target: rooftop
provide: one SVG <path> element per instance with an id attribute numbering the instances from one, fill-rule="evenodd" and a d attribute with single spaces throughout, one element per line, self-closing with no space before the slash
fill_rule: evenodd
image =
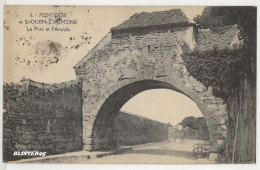
<path id="1" fill-rule="evenodd" d="M 177 25 L 188 24 L 188 19 L 184 13 L 179 9 L 171 9 L 173 10 L 163 11 L 158 11 L 150 13 L 148 12 L 144 12 L 135 14 L 132 16 L 130 18 L 119 25 L 110 29 L 113 31 L 114 30 L 128 29 L 144 27 L 152 26 L 165 25 Z"/>
<path id="2" fill-rule="evenodd" d="M 239 31 L 238 26 L 236 25 L 231 25 L 233 26 L 228 26 L 224 28 L 223 29 L 221 32 L 214 32 L 208 29 L 204 30 L 199 30 L 198 37 L 195 49 L 196 49 L 199 51 L 211 50 L 211 49 L 215 48 L 220 49 L 233 48 L 233 44 L 236 44 L 235 40 L 238 39 L 237 35 Z"/>

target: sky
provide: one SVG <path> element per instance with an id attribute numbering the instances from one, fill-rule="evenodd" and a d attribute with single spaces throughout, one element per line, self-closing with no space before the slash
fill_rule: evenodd
<path id="1" fill-rule="evenodd" d="M 146 117 L 150 119 L 159 121 L 165 123 L 170 123 L 175 126 L 179 123 L 186 117 L 190 116 L 199 117 L 203 117 L 203 116 L 197 105 L 188 97 L 178 92 L 172 90 L 166 89 L 154 89 L 150 90 L 144 91 L 131 98 L 121 109 L 121 111 Z"/>
<path id="2" fill-rule="evenodd" d="M 19 82 L 23 77 L 31 79 L 35 81 L 49 83 L 57 83 L 77 79 L 73 67 L 109 32 L 110 28 L 118 25 L 136 13 L 145 12 L 161 11 L 176 8 L 180 8 L 191 21 L 194 16 L 202 13 L 204 7 L 119 7 L 46 7 L 42 6 L 32 7 L 21 6 L 19 7 L 5 7 L 4 13 L 4 82 Z M 122 107 L 122 111 L 128 112 L 143 116 L 148 118 L 175 125 L 180 122 L 185 116 L 193 116 L 198 117 L 202 115 L 196 104 L 187 97 L 179 93 L 170 90 L 162 89 L 143 91 L 135 96 Z M 70 31 L 59 32 L 55 31 L 41 31 L 41 28 L 48 28 L 56 27 L 57 25 L 53 24 L 34 24 L 35 20 L 43 20 L 46 13 L 66 13 L 66 19 L 77 20 L 77 24 L 58 25 L 60 27 L 70 29 Z"/>

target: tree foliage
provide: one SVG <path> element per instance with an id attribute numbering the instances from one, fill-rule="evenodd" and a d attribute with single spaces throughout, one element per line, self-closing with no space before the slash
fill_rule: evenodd
<path id="1" fill-rule="evenodd" d="M 209 137 L 209 133 L 208 128 L 206 123 L 206 119 L 204 117 L 200 117 L 196 118 L 192 116 L 184 118 L 180 124 L 185 128 L 188 127 L 194 130 L 197 130 L 197 136 L 198 134 L 197 138 L 200 139 L 207 140 Z"/>
<path id="2" fill-rule="evenodd" d="M 206 121 L 204 117 L 200 117 L 196 118 L 192 116 L 188 117 L 185 117 L 180 124 L 185 128 L 186 127 L 192 128 L 192 129 L 196 130 L 207 129 Z"/>

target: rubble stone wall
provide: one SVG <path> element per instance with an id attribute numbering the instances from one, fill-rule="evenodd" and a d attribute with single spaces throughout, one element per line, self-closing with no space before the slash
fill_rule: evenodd
<path id="1" fill-rule="evenodd" d="M 28 79 L 24 79 L 22 83 L 16 84 L 11 83 L 7 84 L 4 84 L 3 106 L 4 110 L 3 115 L 3 141 L 4 161 L 10 161 L 24 158 L 28 158 L 28 156 L 13 156 L 14 151 L 33 151 L 46 152 L 46 155 L 63 153 L 71 151 L 83 150 L 82 137 L 82 114 L 81 85 L 79 82 L 75 81 L 66 82 L 58 84 L 48 84 L 38 83 Z"/>

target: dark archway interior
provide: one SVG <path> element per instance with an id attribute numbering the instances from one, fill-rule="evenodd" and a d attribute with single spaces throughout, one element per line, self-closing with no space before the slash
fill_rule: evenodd
<path id="1" fill-rule="evenodd" d="M 110 137 L 111 133 L 111 129 L 113 125 L 114 121 L 115 118 L 122 106 L 129 100 L 137 94 L 141 92 L 146 90 L 163 88 L 166 89 L 170 89 L 181 93 L 185 95 L 183 92 L 176 88 L 172 85 L 161 81 L 151 80 L 141 80 L 143 81 L 138 81 L 127 85 L 114 92 L 104 103 L 100 109 L 97 115 L 97 117 L 94 123 L 93 130 L 93 141 L 92 139 L 93 150 L 112 150 L 116 148 L 117 146 L 116 142 Z"/>

